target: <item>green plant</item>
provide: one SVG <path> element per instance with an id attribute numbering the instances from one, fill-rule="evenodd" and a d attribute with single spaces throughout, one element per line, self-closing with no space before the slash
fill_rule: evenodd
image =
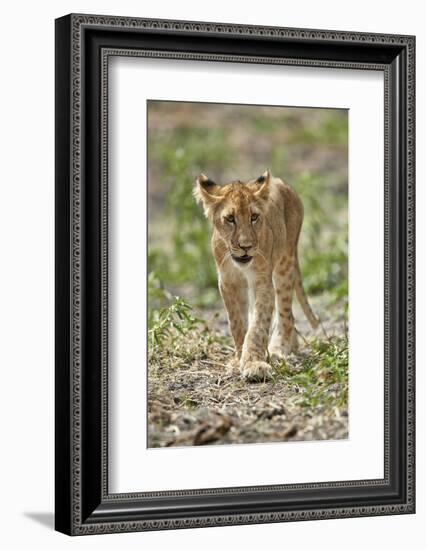
<path id="1" fill-rule="evenodd" d="M 275 366 L 275 381 L 279 378 L 285 378 L 290 386 L 299 394 L 298 404 L 306 408 L 329 407 L 335 406 L 340 407 L 346 407 L 348 402 L 348 342 L 346 337 L 335 337 L 323 340 L 315 340 L 310 343 L 309 355 L 298 357 L 298 365 L 295 370 L 284 361 Z"/>
<path id="2" fill-rule="evenodd" d="M 295 144 L 312 145 L 323 147 L 347 147 L 348 129 L 347 115 L 345 111 L 335 111 L 333 110 L 325 113 L 316 123 L 311 121 L 307 124 L 297 125 L 294 129 L 291 135 L 290 141 Z"/>
<path id="3" fill-rule="evenodd" d="M 148 332 L 149 342 L 151 346 L 160 345 L 164 345 L 166 340 L 171 343 L 181 336 L 185 336 L 191 331 L 200 325 L 205 323 L 201 319 L 194 317 L 192 313 L 192 307 L 181 298 L 174 296 L 170 305 L 159 309 L 151 310 L 151 314 L 149 322 Z"/>
<path id="4" fill-rule="evenodd" d="M 348 289 L 348 230 L 346 206 L 346 194 L 334 192 L 333 183 L 328 182 L 324 178 L 315 176 L 308 172 L 304 172 L 295 180 L 294 185 L 304 205 L 305 217 L 302 229 L 300 243 L 300 258 L 304 284 L 306 291 L 310 294 L 330 293 L 334 301 L 347 298 Z"/>

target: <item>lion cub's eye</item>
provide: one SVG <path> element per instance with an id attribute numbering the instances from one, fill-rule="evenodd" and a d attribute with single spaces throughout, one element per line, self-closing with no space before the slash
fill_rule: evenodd
<path id="1" fill-rule="evenodd" d="M 232 215 L 228 215 L 230 216 L 225 216 L 225 220 L 230 223 L 234 224 L 235 222 L 234 216 Z"/>
<path id="2" fill-rule="evenodd" d="M 254 212 L 251 216 L 251 222 L 256 222 L 258 219 L 259 218 L 259 214 L 255 213 Z"/>

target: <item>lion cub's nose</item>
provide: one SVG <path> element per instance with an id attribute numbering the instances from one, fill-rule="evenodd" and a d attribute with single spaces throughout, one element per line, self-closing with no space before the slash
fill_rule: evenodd
<path id="1" fill-rule="evenodd" d="M 252 248 L 252 244 L 245 244 L 247 243 L 241 244 L 240 242 L 239 247 L 247 254 L 248 251 Z"/>

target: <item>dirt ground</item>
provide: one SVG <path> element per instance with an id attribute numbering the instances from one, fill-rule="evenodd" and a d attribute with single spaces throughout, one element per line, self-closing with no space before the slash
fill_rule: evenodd
<path id="1" fill-rule="evenodd" d="M 273 380 L 260 383 L 249 383 L 240 379 L 238 372 L 229 372 L 226 366 L 232 351 L 229 340 L 208 341 L 203 346 L 195 333 L 187 335 L 189 349 L 182 353 L 174 351 L 173 368 L 167 361 L 167 357 L 151 357 L 149 382 L 148 447 L 186 446 L 190 445 L 252 443 L 309 440 L 333 440 L 348 438 L 348 415 L 347 404 L 336 405 L 343 388 L 319 362 L 317 370 L 311 345 L 312 341 L 332 342 L 336 339 L 341 339 L 345 332 L 345 326 L 336 309 L 329 308 L 321 328 L 311 331 L 296 308 L 297 328 L 302 335 L 299 353 L 288 358 L 285 363 L 275 363 Z M 219 310 L 214 316 L 210 312 L 209 327 L 226 334 L 227 330 L 224 312 Z M 318 386 L 320 399 L 315 400 L 309 389 L 309 384 Z M 309 358 L 309 377 L 300 377 L 306 370 Z M 347 385 L 347 368 L 342 382 Z M 193 353 L 192 343 L 197 351 Z"/>

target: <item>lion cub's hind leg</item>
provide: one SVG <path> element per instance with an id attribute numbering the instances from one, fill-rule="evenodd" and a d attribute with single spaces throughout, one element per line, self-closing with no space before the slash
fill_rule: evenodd
<path id="1" fill-rule="evenodd" d="M 286 254 L 277 265 L 274 271 L 273 277 L 275 292 L 275 314 L 273 331 L 268 349 L 270 355 L 278 358 L 282 358 L 292 352 L 296 352 L 298 348 L 297 334 L 295 329 L 294 318 L 292 310 L 292 305 L 296 273 L 295 268 L 295 258 Z"/>

